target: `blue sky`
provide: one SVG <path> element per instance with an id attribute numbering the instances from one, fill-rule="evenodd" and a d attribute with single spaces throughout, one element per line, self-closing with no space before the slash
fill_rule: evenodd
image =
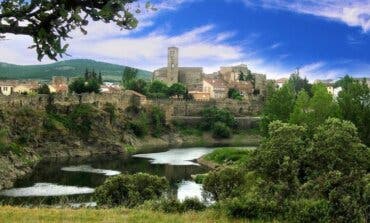
<path id="1" fill-rule="evenodd" d="M 132 31 L 120 30 L 112 24 L 90 23 L 87 37 L 79 33 L 74 33 L 69 52 L 72 56 L 64 59 L 86 58 L 132 66 L 150 70 L 165 66 L 166 62 L 166 47 L 171 46 L 178 46 L 180 50 L 180 66 L 202 66 L 207 73 L 217 71 L 220 66 L 234 65 L 244 63 L 248 65 L 252 71 L 268 74 L 268 78 L 286 77 L 299 66 L 302 75 L 307 77 L 311 80 L 317 79 L 336 78 L 349 74 L 357 77 L 370 77 L 370 0 L 364 0 L 255 0 L 153 0 L 152 3 L 159 9 L 154 12 L 144 12 L 138 16 L 140 23 L 139 27 Z M 37 64 L 35 53 L 27 48 L 31 43 L 30 37 L 8 35 L 8 41 L 0 42 L 0 61 L 22 64 Z M 48 63 L 51 61 L 45 60 L 41 63 Z"/>

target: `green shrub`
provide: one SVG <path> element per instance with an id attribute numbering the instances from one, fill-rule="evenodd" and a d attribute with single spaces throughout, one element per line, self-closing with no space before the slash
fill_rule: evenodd
<path id="1" fill-rule="evenodd" d="M 204 180 L 204 190 L 210 193 L 212 197 L 216 200 L 220 200 L 228 198 L 233 197 L 239 196 L 242 192 L 243 185 L 245 184 L 245 180 L 243 170 L 240 168 L 227 167 L 222 169 L 210 172 Z"/>
<path id="2" fill-rule="evenodd" d="M 8 139 L 8 133 L 7 129 L 0 129 L 0 152 L 5 152 L 7 147 L 8 141 L 7 143 Z"/>
<path id="3" fill-rule="evenodd" d="M 205 204 L 200 201 L 199 199 L 195 198 L 186 198 L 182 203 L 183 208 L 185 212 L 188 211 L 202 211 L 206 209 L 206 208 Z"/>
<path id="4" fill-rule="evenodd" d="M 148 200 L 157 199 L 161 197 L 169 188 L 169 183 L 165 178 L 143 173 L 139 173 L 132 175 L 120 175 L 108 178 L 102 185 L 96 188 L 95 195 L 96 200 L 99 205 L 117 206 L 123 206 L 131 208 L 141 204 Z"/>
<path id="5" fill-rule="evenodd" d="M 104 111 L 108 113 L 109 115 L 111 125 L 115 120 L 116 118 L 116 107 L 111 103 L 106 103 L 104 106 Z"/>
<path id="6" fill-rule="evenodd" d="M 194 181 L 199 184 L 203 184 L 204 181 L 208 174 L 207 173 L 205 174 L 199 174 L 195 175 L 195 177 Z"/>
<path id="7" fill-rule="evenodd" d="M 259 198 L 256 194 L 252 196 L 246 196 L 230 199 L 222 203 L 221 207 L 226 210 L 227 215 L 231 217 L 237 218 L 260 219 L 272 218 L 277 217 L 281 213 L 281 209 L 277 202 L 270 200 Z"/>
<path id="8" fill-rule="evenodd" d="M 86 104 L 81 104 L 76 107 L 68 116 L 69 120 L 68 122 L 69 128 L 77 133 L 80 137 L 87 138 L 90 136 L 90 133 L 92 125 L 95 115 L 95 111 L 92 105 Z"/>
<path id="9" fill-rule="evenodd" d="M 202 111 L 202 119 L 201 126 L 204 130 L 208 130 L 213 129 L 214 125 L 218 122 L 224 123 L 224 124 L 230 128 L 234 128 L 236 124 L 235 118 L 234 117 L 231 113 L 231 112 L 225 109 L 219 109 L 215 107 L 211 107 L 213 108 L 207 108 Z"/>
<path id="10" fill-rule="evenodd" d="M 24 150 L 23 151 L 23 147 L 15 143 L 10 143 L 8 146 L 8 150 L 13 152 L 15 154 L 19 156 L 22 155 Z"/>
<path id="11" fill-rule="evenodd" d="M 139 117 L 136 119 L 128 123 L 128 126 L 129 128 L 136 136 L 141 137 L 145 136 L 148 134 L 148 130 L 149 126 L 148 125 L 148 121 L 147 117 L 145 113 L 141 113 Z"/>
<path id="12" fill-rule="evenodd" d="M 155 106 L 151 109 L 150 114 L 150 122 L 152 130 L 152 135 L 156 137 L 158 137 L 162 135 L 164 130 L 165 130 L 166 122 L 165 113 L 160 107 L 156 106 Z"/>
<path id="13" fill-rule="evenodd" d="M 196 198 L 187 198 L 182 202 L 181 203 L 178 199 L 172 198 L 169 199 L 163 199 L 156 201 L 149 201 L 149 202 L 145 204 L 150 208 L 155 211 L 161 211 L 167 213 L 182 213 L 190 211 L 202 211 L 206 209 L 206 205 L 204 204 Z"/>
<path id="14" fill-rule="evenodd" d="M 219 148 L 206 155 L 203 159 L 214 162 L 218 164 L 223 164 L 231 162 L 234 163 L 239 162 L 243 162 L 243 163 L 247 162 L 247 161 L 251 155 L 252 151 L 251 150 L 234 148 Z"/>
<path id="15" fill-rule="evenodd" d="M 154 201 L 151 205 L 151 208 L 155 211 L 161 211 L 167 213 L 183 213 L 184 211 L 184 209 L 182 203 L 178 200 L 174 198 L 169 198 L 171 199 L 162 199 L 158 201 Z"/>
<path id="16" fill-rule="evenodd" d="M 230 138 L 231 136 L 231 131 L 229 127 L 225 124 L 221 122 L 216 122 L 213 127 L 212 131 L 214 139 L 215 138 Z"/>
<path id="17" fill-rule="evenodd" d="M 289 206 L 289 210 L 287 218 L 291 219 L 293 222 L 308 223 L 315 222 L 319 223 L 330 222 L 329 213 L 329 203 L 325 200 L 301 199 L 299 200 L 290 202 Z"/>

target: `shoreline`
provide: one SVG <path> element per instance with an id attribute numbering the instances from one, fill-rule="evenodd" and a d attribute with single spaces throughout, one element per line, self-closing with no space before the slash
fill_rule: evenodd
<path id="1" fill-rule="evenodd" d="M 18 179 L 23 177 L 32 172 L 35 166 L 41 161 L 45 159 L 52 159 L 84 157 L 101 156 L 121 154 L 133 155 L 134 154 L 150 152 L 159 152 L 176 147 L 180 148 L 201 147 L 235 146 L 253 146 L 259 144 L 261 138 L 257 135 L 248 133 L 236 134 L 229 139 L 223 139 L 221 140 L 213 139 L 210 134 L 205 133 L 200 136 L 190 135 L 181 135 L 177 133 L 165 134 L 161 138 L 156 138 L 149 136 L 143 138 L 131 137 L 131 143 L 126 145 L 121 145 L 113 143 L 98 143 L 94 145 L 87 145 L 85 146 L 77 142 L 75 143 L 76 147 L 72 148 L 62 144 L 54 145 L 49 145 L 36 153 L 36 152 L 28 148 L 26 153 L 19 156 L 12 154 L 5 156 L 0 156 L 1 165 L 0 166 L 2 170 L 0 170 L 0 190 L 4 189 L 11 188 Z M 200 158 L 198 162 L 202 165 L 208 166 L 209 164 Z"/>

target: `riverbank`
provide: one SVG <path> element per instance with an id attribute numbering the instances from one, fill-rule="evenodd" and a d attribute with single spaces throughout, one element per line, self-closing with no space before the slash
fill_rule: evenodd
<path id="1" fill-rule="evenodd" d="M 211 169 L 215 169 L 222 166 L 229 166 L 240 165 L 241 163 L 246 161 L 250 156 L 253 149 L 256 149 L 253 147 L 221 147 L 223 148 L 218 148 L 212 152 L 203 156 L 198 159 L 197 160 L 198 163 L 202 165 L 206 166 Z"/>
<path id="2" fill-rule="evenodd" d="M 214 211 L 197 212 L 193 212 L 181 214 L 170 214 L 146 210 L 117 208 L 111 209 L 88 209 L 88 208 L 73 210 L 75 209 L 67 209 L 63 208 L 59 209 L 53 208 L 26 208 L 20 207 L 0 206 L 0 218 L 3 223 L 23 222 L 32 223 L 60 223 L 64 222 L 91 223 L 106 222 L 113 223 L 118 222 L 123 223 L 127 222 L 128 223 L 177 223 L 200 222 L 205 223 L 237 223 L 241 222 L 248 223 L 262 223 L 266 221 L 252 221 L 231 219 L 221 214 Z"/>
<path id="3" fill-rule="evenodd" d="M 210 133 L 203 133 L 200 135 L 185 135 L 177 133 L 166 134 L 158 138 L 150 136 L 141 138 L 131 135 L 125 135 L 128 140 L 128 144 L 123 144 L 106 143 L 102 142 L 88 145 L 86 145 L 79 141 L 73 142 L 67 145 L 52 143 L 47 143 L 45 147 L 38 148 L 37 153 L 31 149 L 28 149 L 20 155 L 11 153 L 5 156 L 0 154 L 0 190 L 12 187 L 15 181 L 31 172 L 36 164 L 43 159 L 57 159 L 73 157 L 82 157 L 101 156 L 119 154 L 129 155 L 148 152 L 159 152 L 169 148 L 202 147 L 229 146 L 240 146 L 249 145 L 251 146 L 258 145 L 261 139 L 259 135 L 248 132 L 235 134 L 229 139 L 224 139 L 220 140 L 214 139 Z M 209 166 L 205 161 L 199 160 L 200 163 Z"/>
<path id="4" fill-rule="evenodd" d="M 132 154 L 148 152 L 158 152 L 171 147 L 200 147 L 258 145 L 261 139 L 259 135 L 253 131 L 249 132 L 234 133 L 229 139 L 214 139 L 210 132 L 193 131 L 189 128 L 179 129 L 170 123 L 160 123 L 154 126 L 150 118 L 150 110 L 139 109 L 135 114 L 129 110 L 122 110 L 109 104 L 100 107 L 84 104 L 74 106 L 62 105 L 48 107 L 44 110 L 25 106 L 20 108 L 5 108 L 0 111 L 0 129 L 3 135 L 0 139 L 0 159 L 1 163 L 0 174 L 0 190 L 11 187 L 16 179 L 28 174 L 39 160 L 53 158 L 83 157 L 122 154 Z M 138 114 L 146 114 L 147 118 L 140 121 Z M 11 150 L 16 147 L 16 151 Z"/>

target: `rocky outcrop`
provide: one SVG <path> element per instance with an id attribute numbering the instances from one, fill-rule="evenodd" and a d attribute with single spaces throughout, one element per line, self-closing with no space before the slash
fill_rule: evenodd
<path id="1" fill-rule="evenodd" d="M 11 187 L 17 178 L 23 176 L 32 171 L 32 167 L 37 163 L 40 158 L 31 150 L 25 149 L 22 155 L 18 155 L 11 153 L 6 154 L 8 155 L 0 155 L 0 189 Z"/>

